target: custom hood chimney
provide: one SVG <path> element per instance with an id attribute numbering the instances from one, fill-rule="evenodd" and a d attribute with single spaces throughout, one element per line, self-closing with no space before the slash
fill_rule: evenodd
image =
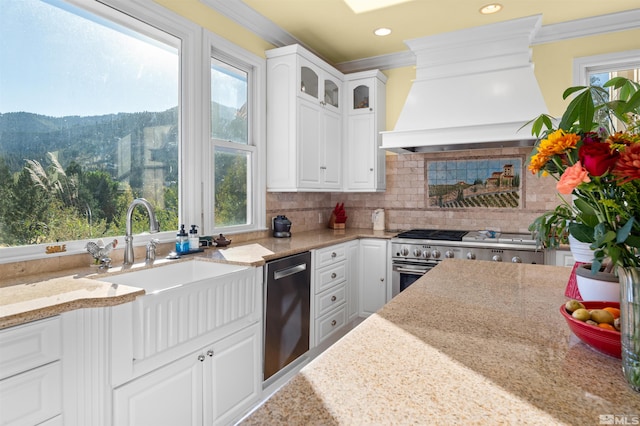
<path id="1" fill-rule="evenodd" d="M 531 135 L 530 128 L 520 129 L 524 124 L 541 114 L 548 112 L 535 76 L 531 59 L 530 44 L 541 24 L 541 14 L 529 17 L 410 40 L 405 42 L 416 55 L 416 77 L 394 130 L 382 132 L 382 148 L 399 153 L 446 151 L 476 148 L 489 148 L 507 146 L 532 146 L 535 140 Z"/>

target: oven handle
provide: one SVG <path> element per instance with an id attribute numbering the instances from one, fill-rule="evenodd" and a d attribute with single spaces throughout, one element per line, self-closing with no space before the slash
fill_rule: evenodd
<path id="1" fill-rule="evenodd" d="M 399 266 L 394 266 L 393 269 L 395 272 L 406 273 L 414 275 L 423 275 L 431 269 L 433 269 L 431 267 L 427 267 L 418 269 L 411 269 L 403 268 Z"/>

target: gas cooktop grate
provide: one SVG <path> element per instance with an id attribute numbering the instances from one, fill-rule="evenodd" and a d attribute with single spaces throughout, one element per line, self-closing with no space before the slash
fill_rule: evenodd
<path id="1" fill-rule="evenodd" d="M 468 233 L 468 231 L 452 230 L 424 229 L 415 229 L 407 231 L 398 234 L 397 238 L 414 239 L 438 240 L 457 241 L 462 241 L 463 236 Z"/>

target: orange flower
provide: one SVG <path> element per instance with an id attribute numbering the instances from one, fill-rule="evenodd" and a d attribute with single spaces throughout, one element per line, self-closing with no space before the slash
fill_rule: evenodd
<path id="1" fill-rule="evenodd" d="M 619 179 L 618 184 L 622 184 L 636 179 L 640 180 L 640 143 L 635 143 L 624 150 L 617 162 L 615 169 L 613 170 L 613 174 Z"/>
<path id="2" fill-rule="evenodd" d="M 586 170 L 579 161 L 572 166 L 568 167 L 562 175 L 557 183 L 556 188 L 558 192 L 565 195 L 569 195 L 577 187 L 582 183 L 587 183 L 591 181 Z"/>
<path id="3" fill-rule="evenodd" d="M 536 149 L 537 153 L 532 155 L 528 169 L 532 171 L 532 173 L 537 173 L 542 170 L 548 161 L 554 156 L 564 154 L 570 149 L 574 149 L 580 140 L 580 136 L 574 133 L 566 133 L 562 130 L 557 130 L 550 134 L 547 139 L 541 140 Z"/>

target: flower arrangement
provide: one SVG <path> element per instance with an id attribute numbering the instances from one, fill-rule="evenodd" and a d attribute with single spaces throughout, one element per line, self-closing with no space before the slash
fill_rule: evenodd
<path id="1" fill-rule="evenodd" d="M 552 176 L 557 179 L 556 189 L 560 194 L 571 195 L 572 201 L 561 197 L 562 202 L 554 211 L 545 213 L 534 221 L 529 228 L 545 246 L 554 247 L 565 240 L 567 232 L 579 241 L 590 244 L 595 251 L 592 270 L 599 271 L 607 259 L 611 268 L 616 265 L 635 267 L 640 267 L 639 249 L 640 245 L 640 84 L 622 77 L 614 77 L 601 86 L 580 86 L 568 88 L 563 94 L 564 99 L 575 94 L 556 127 L 550 115 L 544 114 L 531 121 L 533 133 L 538 139 L 529 160 L 528 169 L 533 173 Z M 617 99 L 609 100 L 610 93 L 616 93 Z"/>

